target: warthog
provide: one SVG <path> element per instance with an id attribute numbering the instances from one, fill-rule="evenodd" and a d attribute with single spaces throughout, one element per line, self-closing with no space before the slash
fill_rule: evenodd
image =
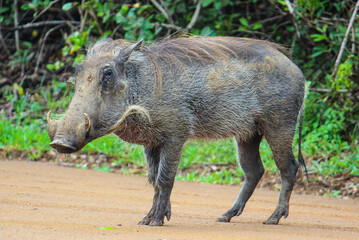
<path id="1" fill-rule="evenodd" d="M 90 49 L 84 62 L 78 66 L 76 73 L 75 93 L 66 113 L 60 120 L 52 120 L 48 113 L 48 133 L 52 141 L 50 145 L 61 153 L 71 153 L 79 150 L 90 141 L 112 132 L 127 142 L 143 145 L 149 171 L 149 181 L 154 187 L 154 195 L 152 208 L 139 224 L 156 226 L 163 225 L 165 216 L 169 220 L 171 216 L 170 197 L 183 146 L 188 139 L 226 138 L 234 137 L 238 146 L 239 162 L 245 174 L 244 185 L 232 207 L 217 220 L 221 222 L 229 222 L 232 217 L 240 215 L 264 172 L 258 147 L 264 135 L 269 144 L 276 164 L 281 174 L 282 183 L 278 205 L 274 212 L 264 223 L 277 224 L 282 216 L 288 217 L 289 201 L 299 165 L 296 161 L 292 151 L 292 143 L 296 128 L 297 119 L 302 110 L 305 88 L 305 79 L 301 71 L 283 52 L 280 46 L 266 41 L 229 37 L 190 37 L 163 40 L 148 46 L 121 40 L 104 39 L 98 42 Z"/>

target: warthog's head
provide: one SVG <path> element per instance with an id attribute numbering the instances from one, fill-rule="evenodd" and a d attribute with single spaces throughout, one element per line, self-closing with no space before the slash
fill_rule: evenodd
<path id="1" fill-rule="evenodd" d="M 125 43 L 121 44 L 110 39 L 105 39 L 95 44 L 90 50 L 86 59 L 78 68 L 76 76 L 75 91 L 73 98 L 65 115 L 59 120 L 51 120 L 49 111 L 47 118 L 48 122 L 47 130 L 48 134 L 52 141 L 49 145 L 61 153 L 71 153 L 79 150 L 89 142 L 95 139 L 111 132 L 115 129 L 121 119 L 129 104 L 128 99 L 128 88 L 124 69 L 127 61 L 132 51 L 139 47 L 141 42 L 134 44 Z"/>

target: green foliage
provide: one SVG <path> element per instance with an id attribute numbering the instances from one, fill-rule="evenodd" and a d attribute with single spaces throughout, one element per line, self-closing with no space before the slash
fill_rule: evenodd
<path id="1" fill-rule="evenodd" d="M 94 168 L 95 171 L 107 172 L 111 172 L 114 171 L 110 166 L 103 164 L 105 165 L 103 165 L 99 168 Z"/>
<path id="2" fill-rule="evenodd" d="M 84 48 L 88 45 L 88 42 L 87 37 L 89 34 L 90 30 L 86 31 L 84 31 L 81 33 L 78 31 L 76 31 L 72 34 L 66 39 L 66 45 L 64 46 L 62 50 L 62 55 L 67 58 L 66 59 L 66 63 L 72 63 L 76 65 L 80 63 L 84 60 L 85 56 Z M 47 68 L 50 70 L 53 70 L 51 69 Z"/>
<path id="3" fill-rule="evenodd" d="M 327 194 L 328 195 L 332 197 L 337 198 L 340 196 L 340 190 L 333 190 L 332 192 Z"/>
<path id="4" fill-rule="evenodd" d="M 62 10 L 67 11 L 72 10 L 70 9 L 74 9 L 72 8 L 78 4 L 75 2 L 68 2 L 66 3 L 62 6 Z"/>
<path id="5" fill-rule="evenodd" d="M 27 92 L 25 94 L 20 86 L 14 87 L 18 93 L 16 98 L 12 92 L 5 91 L 2 97 L 8 101 L 14 108 L 12 119 L 6 119 L 3 113 L 0 113 L 1 120 L 0 125 L 0 146 L 6 150 L 10 150 L 13 148 L 27 151 L 31 159 L 38 158 L 42 154 L 50 150 L 50 148 L 48 144 L 50 140 L 46 132 L 46 117 L 43 112 L 50 106 L 54 109 L 63 109 L 68 105 L 71 96 L 66 96 L 66 83 L 60 82 L 54 80 L 51 87 L 42 88 L 42 91 L 33 93 Z M 61 96 L 62 100 L 57 102 L 59 96 Z"/>
<path id="6" fill-rule="evenodd" d="M 333 176 L 340 173 L 348 173 L 357 176 L 359 176 L 359 149 L 357 146 L 354 153 L 348 156 L 341 154 L 334 156 L 329 157 L 327 161 L 319 160 L 314 160 L 313 162 L 314 166 L 319 172 L 328 176 Z"/>
<path id="7" fill-rule="evenodd" d="M 53 64 L 47 64 L 47 66 L 46 66 L 48 70 L 58 70 L 62 67 L 64 66 L 64 62 L 63 64 L 62 62 L 58 60 Z"/>
<path id="8" fill-rule="evenodd" d="M 354 81 L 352 81 L 353 74 L 353 68 L 357 66 L 356 65 L 359 59 L 358 56 L 350 55 L 347 60 L 343 63 L 339 65 L 338 71 L 336 77 L 334 81 L 330 81 L 332 80 L 330 79 L 327 81 L 330 82 L 330 86 L 333 90 L 346 89 L 353 90 L 357 85 L 358 87 L 358 83 Z"/>
<path id="9" fill-rule="evenodd" d="M 51 2 L 51 0 L 32 0 L 31 2 L 22 4 L 21 7 L 22 10 L 30 10 L 34 11 L 34 16 L 36 16 L 39 12 L 40 11 L 47 7 L 48 7 Z"/>
<path id="10" fill-rule="evenodd" d="M 89 143 L 89 144 L 84 147 L 83 152 L 95 152 L 104 154 L 109 155 L 113 155 L 117 156 L 117 160 L 114 161 L 115 165 L 118 166 L 125 162 L 132 163 L 142 166 L 146 165 L 145 164 L 142 148 L 141 146 L 130 144 L 122 141 L 114 135 L 106 135 Z"/>
<path id="11" fill-rule="evenodd" d="M 154 40 L 154 38 L 162 29 L 162 27 L 156 27 L 154 20 L 158 22 L 164 21 L 163 17 L 157 14 L 151 14 L 154 9 L 152 5 L 144 4 L 146 5 L 141 5 L 137 3 L 131 7 L 127 6 L 129 5 L 123 4 L 119 12 L 115 15 L 115 19 L 116 23 L 121 25 L 123 30 L 125 31 L 124 38 L 128 40 L 132 40 L 133 41 L 143 39 L 150 40 L 148 41 Z"/>
<path id="12" fill-rule="evenodd" d="M 76 164 L 75 167 L 81 169 L 88 169 L 87 165 Z"/>
<path id="13" fill-rule="evenodd" d="M 359 117 L 359 107 L 357 103 L 354 99 L 346 97 L 347 93 L 336 92 L 340 89 L 348 89 L 348 92 L 357 87 L 357 83 L 351 80 L 353 76 L 354 56 L 349 56 L 347 60 L 340 66 L 334 82 L 329 74 L 326 77 L 325 85 L 333 91 L 323 98 L 323 94 L 313 92 L 308 95 L 306 111 L 305 112 L 304 143 L 304 150 L 307 155 L 312 156 L 317 160 L 313 161 L 314 167 L 326 175 L 334 175 L 340 172 L 350 172 L 351 174 L 358 175 L 359 161 L 359 151 L 357 144 L 359 133 L 357 125 Z"/>
<path id="14" fill-rule="evenodd" d="M 190 172 L 183 176 L 178 175 L 177 177 L 176 175 L 176 180 L 187 181 L 193 181 L 210 183 L 221 184 L 237 184 L 241 182 L 243 178 L 244 174 L 242 170 L 238 167 L 234 169 L 229 169 L 223 168 L 222 170 L 204 174 L 200 171 L 196 171 Z"/>
<path id="15" fill-rule="evenodd" d="M 23 65 L 28 66 L 29 61 L 33 56 L 33 54 L 28 54 L 30 53 L 30 49 L 23 49 L 25 50 L 19 49 L 21 50 L 17 50 L 14 55 L 14 59 L 8 63 L 10 64 L 8 65 L 13 66 L 19 64 L 25 64 Z M 31 44 L 27 44 L 30 46 L 31 46 Z"/>
<path id="16" fill-rule="evenodd" d="M 9 151 L 13 149 L 24 150 L 27 152 L 30 159 L 35 159 L 41 156 L 42 154 L 50 149 L 48 145 L 49 141 L 49 138 L 46 133 L 41 126 L 38 121 L 32 122 L 29 124 L 25 121 L 23 126 L 15 125 L 10 121 L 1 116 L 0 125 L 0 148 L 2 148 L 6 151 Z"/>

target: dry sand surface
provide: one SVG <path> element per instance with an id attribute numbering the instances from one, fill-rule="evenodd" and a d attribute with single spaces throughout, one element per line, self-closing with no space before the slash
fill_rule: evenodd
<path id="1" fill-rule="evenodd" d="M 288 239 L 292 240 L 299 239 L 359 239 L 359 200 L 345 200 L 296 194 L 292 195 L 289 218 L 281 220 L 280 224 L 275 226 L 263 225 L 262 222 L 274 211 L 279 192 L 257 189 L 240 217 L 233 218 L 231 223 L 220 223 L 215 220 L 231 206 L 239 190 L 239 186 L 225 186 L 195 183 L 176 182 L 171 199 L 172 205 L 172 219 L 162 227 L 138 226 L 137 222 L 142 219 L 151 206 L 153 192 L 145 177 L 130 176 L 55 166 L 47 163 L 0 161 L 0 239 L 154 239 Z"/>

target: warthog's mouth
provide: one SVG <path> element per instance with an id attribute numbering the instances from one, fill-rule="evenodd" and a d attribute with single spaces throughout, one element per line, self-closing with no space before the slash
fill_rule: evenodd
<path id="1" fill-rule="evenodd" d="M 77 148 L 64 143 L 60 140 L 57 139 L 55 140 L 54 141 L 50 143 L 50 146 L 54 148 L 60 153 L 72 153 L 78 151 L 78 149 Z"/>

